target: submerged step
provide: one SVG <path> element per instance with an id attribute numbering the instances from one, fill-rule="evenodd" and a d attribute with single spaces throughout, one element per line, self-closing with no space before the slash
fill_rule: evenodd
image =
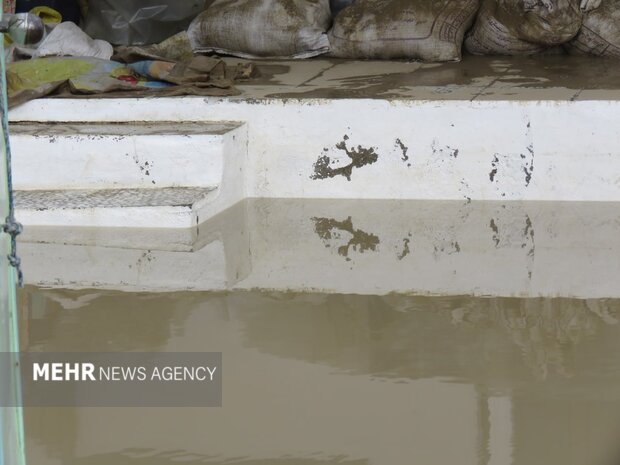
<path id="1" fill-rule="evenodd" d="M 68 226 L 99 227 L 188 228 L 196 224 L 195 217 L 195 208 L 207 200 L 210 193 L 214 192 L 215 188 L 203 187 L 175 187 L 171 188 L 143 189 L 58 190 L 15 191 L 15 201 L 18 217 L 26 226 Z"/>
<path id="2" fill-rule="evenodd" d="M 237 131 L 243 123 L 225 122 L 186 122 L 180 123 L 158 122 L 136 123 L 28 123 L 14 124 L 11 128 L 11 141 L 14 154 L 14 173 L 15 189 L 22 190 L 96 189 L 133 188 L 192 187 L 216 187 L 221 183 L 225 156 L 234 156 L 235 149 L 245 150 Z"/>

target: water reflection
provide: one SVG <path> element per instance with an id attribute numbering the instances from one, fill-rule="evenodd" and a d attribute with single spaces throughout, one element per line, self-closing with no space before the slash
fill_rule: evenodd
<path id="1" fill-rule="evenodd" d="M 620 350 L 620 301 L 550 299 L 490 299 L 304 294 L 228 293 L 134 294 L 27 289 L 20 294 L 25 348 L 32 350 L 59 351 L 223 351 L 224 360 L 224 408 L 216 409 L 26 409 L 29 461 L 35 465 L 173 464 L 178 463 L 311 465 L 328 464 L 520 464 L 613 465 L 620 455 L 616 442 L 620 431 Z"/>

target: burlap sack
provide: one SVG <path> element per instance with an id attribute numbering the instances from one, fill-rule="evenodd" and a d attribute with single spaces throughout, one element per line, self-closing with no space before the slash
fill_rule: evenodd
<path id="1" fill-rule="evenodd" d="M 195 52 L 214 52 L 248 58 L 306 58 L 326 53 L 329 49 L 329 42 L 326 34 L 331 22 L 331 16 L 329 0 L 216 0 L 210 7 L 196 18 L 189 27 L 188 33 L 191 45 Z"/>
<path id="2" fill-rule="evenodd" d="M 382 59 L 402 58 L 429 61 L 456 61 L 460 59 L 464 34 L 471 25 L 479 6 L 479 0 L 356 0 L 353 4 L 345 8 L 336 16 L 333 27 L 329 34 L 333 56 L 349 58 Z"/>
<path id="3" fill-rule="evenodd" d="M 525 55 L 540 53 L 550 47 L 565 43 L 574 37 L 578 33 L 583 16 L 580 7 L 580 0 L 483 0 L 483 5 L 473 28 L 468 34 L 465 40 L 466 49 L 471 53 L 478 54 Z"/>
<path id="4" fill-rule="evenodd" d="M 348 6 L 352 4 L 355 0 L 330 0 L 330 5 L 331 11 L 333 16 L 335 16 L 343 9 Z"/>
<path id="5" fill-rule="evenodd" d="M 580 32 L 566 47 L 571 54 L 587 54 L 601 56 L 608 56 L 620 58 L 620 0 L 604 0 L 598 8 L 586 14 Z"/>

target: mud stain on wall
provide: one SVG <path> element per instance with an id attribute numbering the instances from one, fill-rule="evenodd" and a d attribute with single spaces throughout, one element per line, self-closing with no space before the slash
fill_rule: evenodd
<path id="1" fill-rule="evenodd" d="M 402 152 L 402 155 L 401 160 L 404 162 L 408 162 L 410 159 L 408 155 L 409 147 L 408 147 L 402 142 L 400 138 L 397 138 L 395 142 L 395 146 Z M 410 162 L 407 166 L 411 166 Z"/>
<path id="2" fill-rule="evenodd" d="M 309 177 L 314 180 L 319 180 L 331 178 L 338 176 L 344 176 L 350 181 L 354 169 L 358 169 L 364 166 L 373 164 L 378 161 L 379 156 L 374 147 L 364 147 L 361 145 L 351 148 L 347 147 L 347 143 L 349 136 L 345 135 L 342 141 L 336 144 L 335 148 L 344 152 L 351 161 L 348 165 L 335 168 L 331 166 L 337 162 L 327 155 L 320 156 L 314 164 L 314 173 Z M 329 152 L 329 148 L 325 148 L 323 152 Z"/>
<path id="3" fill-rule="evenodd" d="M 495 178 L 498 172 L 499 159 L 497 154 L 495 154 L 493 160 L 491 164 L 492 168 L 490 172 L 489 173 L 489 178 L 491 182 L 495 182 Z"/>
<path id="4" fill-rule="evenodd" d="M 525 176 L 525 187 L 529 187 L 533 175 L 534 169 L 534 146 L 532 133 L 531 122 L 527 121 L 525 136 L 529 140 L 529 144 L 526 148 L 526 153 L 521 153 L 521 158 L 524 164 L 522 168 Z"/>
<path id="5" fill-rule="evenodd" d="M 434 140 L 431 145 L 433 155 L 441 155 L 439 156 L 447 155 L 450 157 L 455 159 L 458 158 L 460 151 L 459 149 L 456 149 L 449 146 L 440 147 L 437 141 L 438 140 Z"/>

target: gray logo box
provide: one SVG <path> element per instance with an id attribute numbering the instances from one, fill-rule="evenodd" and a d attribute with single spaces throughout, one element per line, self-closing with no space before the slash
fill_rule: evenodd
<path id="1" fill-rule="evenodd" d="M 23 406 L 28 407 L 222 407 L 222 353 L 157 352 L 143 353 L 132 352 L 102 353 L 49 353 L 27 352 L 19 354 L 19 371 L 21 375 L 21 405 L 1 405 L 5 407 Z M 9 383 L 15 382 L 14 369 L 17 354 L 0 353 L 0 391 L 8 390 Z M 5 404 L 15 403 L 15 400 L 0 397 Z"/>

